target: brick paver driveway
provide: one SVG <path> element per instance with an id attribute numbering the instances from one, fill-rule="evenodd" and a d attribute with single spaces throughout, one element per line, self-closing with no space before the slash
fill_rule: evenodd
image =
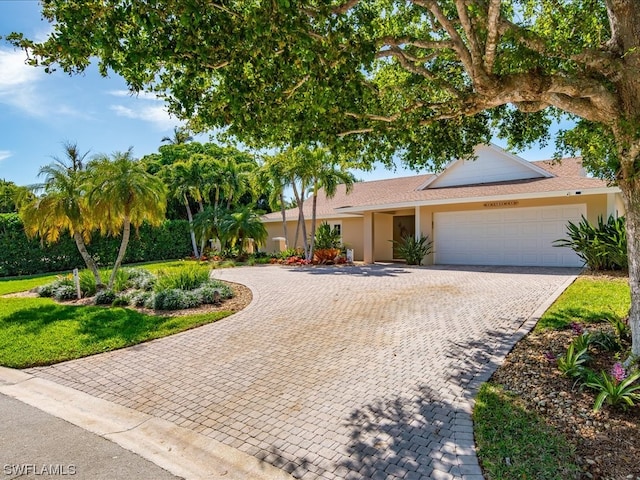
<path id="1" fill-rule="evenodd" d="M 254 291 L 254 301 L 247 309 L 220 322 L 147 344 L 35 370 L 30 372 L 96 396 L 177 423 L 263 459 L 292 473 L 297 478 L 349 479 L 354 478 L 481 478 L 473 444 L 470 400 L 479 382 L 487 377 L 515 339 L 523 322 L 577 271 L 565 269 L 440 267 L 410 269 L 378 265 L 365 267 L 321 268 L 250 267 L 215 271 L 214 276 L 248 285 Z"/>

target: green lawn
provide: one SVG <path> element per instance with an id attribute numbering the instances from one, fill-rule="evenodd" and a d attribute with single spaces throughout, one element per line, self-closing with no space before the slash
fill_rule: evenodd
<path id="1" fill-rule="evenodd" d="M 46 365 L 137 344 L 149 340 L 162 337 L 219 320 L 231 314 L 227 311 L 186 316 L 162 317 L 144 314 L 131 309 L 62 305 L 46 298 L 0 298 L 0 365 L 17 368 Z M 0 294 L 19 292 L 48 283 L 55 279 L 57 275 L 44 275 L 36 277 L 0 281 Z M 149 270 L 168 269 L 183 264 L 179 262 L 159 262 L 143 266 Z"/>
<path id="2" fill-rule="evenodd" d="M 485 383 L 478 394 L 474 411 L 474 431 L 478 452 L 486 477 L 492 480 L 528 479 L 535 480 L 562 480 L 576 478 L 579 468 L 574 462 L 572 449 L 566 440 L 545 423 L 539 416 L 521 406 L 515 397 L 506 393 L 498 386 Z"/>
<path id="3" fill-rule="evenodd" d="M 56 278 L 56 274 L 44 274 L 42 275 L 27 276 L 17 279 L 13 278 L 9 279 L 0 279 L 0 295 L 2 295 L 19 292 L 26 291 L 38 286 L 53 282 Z"/>
<path id="4" fill-rule="evenodd" d="M 477 397 L 474 412 L 474 430 L 480 458 L 486 478 L 493 480 L 502 479 L 561 479 L 576 478 L 577 467 L 574 463 L 572 450 L 562 435 L 549 427 L 537 413 L 525 410 L 517 398 L 504 391 L 500 385 L 489 382 L 483 385 Z M 593 323 L 608 318 L 622 318 L 627 315 L 630 305 L 630 292 L 627 278 L 579 277 L 556 301 L 545 313 L 536 326 L 537 331 L 548 329 L 564 329 L 573 322 Z"/>
<path id="5" fill-rule="evenodd" d="M 630 290 L 627 278 L 579 277 L 556 301 L 545 313 L 536 326 L 536 331 L 550 328 L 561 329 L 577 321 L 587 323 L 597 322 L 609 318 L 623 318 L 627 316 L 630 306 Z"/>

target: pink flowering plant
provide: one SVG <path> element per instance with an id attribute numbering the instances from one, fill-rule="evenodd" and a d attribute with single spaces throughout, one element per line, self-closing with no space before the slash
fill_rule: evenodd
<path id="1" fill-rule="evenodd" d="M 621 406 L 624 408 L 635 405 L 635 402 L 640 402 L 640 370 L 636 370 L 629 374 L 621 363 L 616 362 L 609 373 L 603 371 L 586 382 L 586 386 L 595 390 L 598 392 L 594 405 L 594 411 L 599 411 L 605 403 L 612 406 Z"/>

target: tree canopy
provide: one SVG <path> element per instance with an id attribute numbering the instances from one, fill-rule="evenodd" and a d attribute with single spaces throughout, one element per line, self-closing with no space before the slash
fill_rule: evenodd
<path id="1" fill-rule="evenodd" d="M 411 166 L 430 165 L 438 168 L 451 158 L 469 156 L 476 144 L 489 141 L 494 133 L 506 137 L 512 146 L 520 147 L 537 140 L 547 141 L 550 122 L 562 114 L 577 121 L 574 129 L 560 132 L 556 140 L 561 151 L 581 153 L 588 169 L 620 185 L 626 205 L 633 308 L 634 353 L 640 354 L 640 257 L 640 135 L 640 3 L 636 0 L 305 0 L 225 0 L 154 0 L 143 3 L 124 0 L 44 1 L 42 16 L 53 23 L 49 38 L 37 44 L 17 34 L 9 36 L 14 43 L 28 49 L 32 63 L 73 73 L 84 70 L 95 57 L 103 74 L 111 69 L 123 76 L 133 90 L 152 90 L 165 97 L 172 111 L 196 130 L 222 129 L 251 145 L 306 145 L 314 142 L 349 154 L 366 165 L 377 159 L 389 163 L 397 157 Z"/>

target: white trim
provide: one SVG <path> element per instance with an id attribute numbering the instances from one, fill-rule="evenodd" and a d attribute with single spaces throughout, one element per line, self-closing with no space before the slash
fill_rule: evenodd
<path id="1" fill-rule="evenodd" d="M 334 214 L 317 216 L 315 221 L 322 220 L 340 219 L 349 218 L 362 218 L 362 214 L 354 213 L 349 213 L 345 214 L 339 213 Z M 261 218 L 262 223 L 282 223 L 282 219 L 280 215 L 280 218 L 274 219 L 266 218 Z M 296 222 L 298 219 L 297 214 L 295 218 L 291 218 L 287 217 L 286 220 L 288 222 Z M 311 218 L 305 217 L 305 221 L 311 221 Z"/>
<path id="2" fill-rule="evenodd" d="M 382 204 L 359 207 L 347 207 L 343 210 L 346 214 L 357 213 L 362 213 L 370 211 L 377 211 L 383 209 L 392 209 L 411 208 L 417 206 L 424 206 L 443 205 L 492 201 L 522 200 L 531 199 L 550 198 L 583 195 L 581 196 L 591 195 L 617 193 L 621 193 L 619 187 L 600 187 L 583 190 L 564 190 L 548 192 L 539 192 L 520 194 L 498 195 L 470 197 L 460 197 L 447 199 L 425 200 L 419 200 L 389 204 Z"/>
<path id="3" fill-rule="evenodd" d="M 479 145 L 474 148 L 474 156 L 477 156 L 477 152 L 481 148 L 491 149 L 513 161 L 535 172 L 543 177 L 550 178 L 555 176 L 555 175 L 546 170 L 531 163 L 512 153 L 505 150 L 494 144 L 490 144 L 488 145 Z M 449 163 L 440 174 L 435 174 L 418 187 L 416 190 L 425 190 L 427 187 L 441 178 L 456 164 L 461 161 L 465 161 L 465 159 L 456 159 Z"/>

